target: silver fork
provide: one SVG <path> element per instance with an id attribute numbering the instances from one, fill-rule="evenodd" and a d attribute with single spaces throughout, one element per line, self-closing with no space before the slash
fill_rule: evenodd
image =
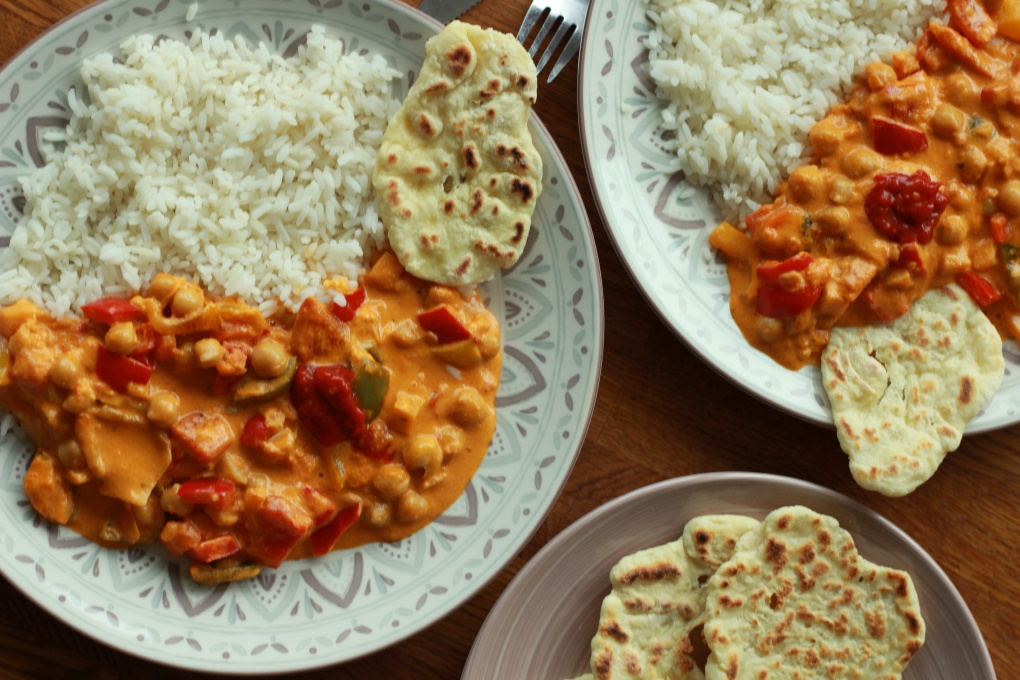
<path id="1" fill-rule="evenodd" d="M 566 41 L 548 76 L 547 82 L 552 82 L 562 70 L 579 51 L 588 7 L 590 0 L 533 0 L 516 37 L 519 42 L 523 45 L 540 19 L 545 15 L 544 21 L 535 35 L 528 50 L 531 57 L 534 58 L 551 30 L 556 29 L 537 64 L 537 69 L 540 73 L 553 56 L 559 46 Z"/>

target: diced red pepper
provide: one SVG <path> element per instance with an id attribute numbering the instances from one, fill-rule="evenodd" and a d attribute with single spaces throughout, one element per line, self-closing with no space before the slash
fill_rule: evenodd
<path id="1" fill-rule="evenodd" d="M 202 540 L 199 530 L 189 519 L 167 521 L 160 533 L 160 539 L 169 552 L 175 555 L 181 555 L 199 544 Z"/>
<path id="2" fill-rule="evenodd" d="M 925 276 L 927 272 L 923 258 L 916 244 L 917 243 L 908 243 L 901 247 L 899 255 L 895 263 L 896 266 L 906 269 L 914 269 L 918 276 Z"/>
<path id="3" fill-rule="evenodd" d="M 984 307 L 988 306 L 1002 298 L 1003 293 L 995 288 L 992 283 L 972 270 L 967 270 L 957 275 L 956 282 L 963 287 L 979 306 Z"/>
<path id="4" fill-rule="evenodd" d="M 312 533 L 309 540 L 313 556 L 320 556 L 329 552 L 341 534 L 356 522 L 361 513 L 362 507 L 360 502 L 352 506 L 340 510 L 331 521 Z"/>
<path id="5" fill-rule="evenodd" d="M 282 496 L 270 495 L 256 512 L 257 527 L 245 547 L 252 556 L 268 566 L 277 567 L 282 563 L 293 548 L 308 534 L 312 527 L 312 519 L 304 511 Z"/>
<path id="6" fill-rule="evenodd" d="M 436 335 L 439 343 L 443 344 L 470 339 L 472 334 L 456 317 L 448 306 L 444 304 L 418 314 L 419 323 L 425 330 Z"/>
<path id="7" fill-rule="evenodd" d="M 192 479 L 182 483 L 176 492 L 180 499 L 188 503 L 198 505 L 211 505 L 218 508 L 225 508 L 231 503 L 236 494 L 236 488 L 233 482 L 220 478 L 211 477 L 207 478 Z"/>
<path id="8" fill-rule="evenodd" d="M 208 563 L 231 556 L 240 551 L 241 546 L 237 538 L 229 534 L 205 540 L 189 550 L 188 553 L 192 558 L 199 562 Z"/>
<path id="9" fill-rule="evenodd" d="M 900 123 L 889 118 L 874 116 L 871 120 L 873 137 L 875 150 L 884 155 L 895 155 L 921 152 L 928 148 L 928 140 L 926 134 L 921 130 Z"/>
<path id="10" fill-rule="evenodd" d="M 387 426 L 383 421 L 376 419 L 369 423 L 357 442 L 359 450 L 368 457 L 381 461 L 387 461 L 392 460 L 393 456 L 392 448 L 393 438 Z"/>
<path id="11" fill-rule="evenodd" d="M 333 446 L 346 440 L 347 436 L 334 414 L 333 410 L 316 388 L 315 376 L 316 366 L 309 364 L 302 364 L 298 369 L 292 382 L 290 397 L 302 423 L 312 434 L 318 443 L 323 446 Z"/>
<path id="12" fill-rule="evenodd" d="M 246 421 L 243 427 L 240 439 L 241 443 L 252 448 L 258 448 L 258 446 L 267 440 L 268 434 L 266 418 L 263 414 L 255 414 Z"/>
<path id="13" fill-rule="evenodd" d="M 108 297 L 82 305 L 82 313 L 89 320 L 107 324 L 112 324 L 125 321 L 132 321 L 144 318 L 144 311 L 137 307 L 128 300 L 115 297 Z"/>
<path id="14" fill-rule="evenodd" d="M 806 271 L 814 259 L 806 252 L 802 252 L 780 262 L 774 261 L 765 261 L 757 267 L 759 286 L 756 308 L 757 313 L 772 318 L 780 318 L 794 316 L 810 308 L 820 296 L 823 287 L 816 285 L 812 286 L 806 283 L 796 290 L 787 290 L 781 285 L 780 278 L 783 274 Z"/>
<path id="15" fill-rule="evenodd" d="M 346 306 L 341 306 L 335 302 L 332 305 L 332 313 L 340 320 L 346 322 L 353 320 L 357 310 L 365 299 L 365 292 L 364 287 L 360 287 L 344 295 Z"/>
<path id="16" fill-rule="evenodd" d="M 115 390 L 122 393 L 127 391 L 129 383 L 147 384 L 153 372 L 153 366 L 147 362 L 129 357 L 121 356 L 107 350 L 104 346 L 100 345 L 98 351 L 96 370 L 97 376 Z"/>
<path id="17" fill-rule="evenodd" d="M 998 244 L 1002 244 L 1009 241 L 1012 233 L 1007 217 L 1004 213 L 996 212 L 991 215 L 990 222 L 991 233 L 994 241 Z"/>
<path id="18" fill-rule="evenodd" d="M 365 428 L 366 416 L 353 391 L 354 372 L 349 368 L 341 364 L 317 366 L 314 373 L 314 380 L 316 389 L 326 402 L 332 406 L 349 437 L 356 437 L 363 433 Z"/>
<path id="19" fill-rule="evenodd" d="M 313 488 L 305 485 L 304 490 L 304 497 L 305 506 L 312 516 L 314 527 L 320 527 L 333 518 L 336 512 L 336 505 L 329 497 Z"/>

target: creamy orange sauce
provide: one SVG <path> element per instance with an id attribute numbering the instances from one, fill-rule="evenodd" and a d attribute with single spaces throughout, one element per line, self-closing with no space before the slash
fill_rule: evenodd
<path id="1" fill-rule="evenodd" d="M 52 318 L 26 301 L 1 309 L 0 405 L 15 415 L 38 448 L 25 480 L 26 495 L 40 514 L 106 546 L 124 547 L 161 538 L 171 552 L 192 556 L 194 578 L 210 583 L 252 576 L 260 567 L 333 549 L 406 537 L 432 521 L 460 495 L 483 459 L 495 428 L 495 398 L 502 359 L 498 323 L 475 292 L 470 295 L 409 276 L 390 253 L 384 253 L 359 283 L 365 297 L 351 319 L 324 303 L 309 299 L 298 312 L 269 320 L 235 300 L 205 300 L 198 288 L 169 275 L 158 276 L 148 291 L 130 301 L 139 312 L 128 322 Z M 151 375 L 117 386 L 102 355 L 118 360 L 139 355 L 152 366 Z M 465 341 L 442 338 L 419 314 L 441 308 L 446 322 L 470 336 Z M 132 346 L 132 335 L 150 339 L 148 353 Z M 336 536 L 330 535 L 344 516 L 354 522 Z M 212 501 L 201 495 L 211 489 L 230 490 Z M 358 408 L 367 421 L 361 426 L 355 417 Z"/>
<path id="2" fill-rule="evenodd" d="M 890 64 L 872 63 L 846 103 L 836 106 L 809 132 L 812 162 L 794 171 L 773 202 L 747 218 L 745 231 L 724 223 L 713 232 L 710 242 L 726 256 L 733 317 L 748 342 L 791 370 L 817 363 L 834 326 L 872 324 L 897 318 L 923 293 L 956 280 L 970 291 L 976 274 L 1001 300 L 978 300 L 1005 337 L 1020 337 L 1020 272 L 1009 273 L 1020 261 L 1020 163 L 1020 45 L 1003 35 L 994 35 L 995 18 L 984 12 L 975 20 L 972 1 L 951 2 L 966 7 L 966 12 L 954 12 L 951 26 L 933 24 L 922 35 L 915 50 L 897 54 Z M 878 229 L 866 206 L 882 175 L 910 176 L 919 171 L 927 174 L 945 199 L 929 240 Z M 763 284 L 761 269 L 795 261 L 802 264 Z M 917 205 L 916 195 L 898 198 L 902 205 Z M 782 292 L 762 292 L 765 286 L 780 287 Z M 762 304 L 762 296 L 772 295 L 772 306 Z"/>

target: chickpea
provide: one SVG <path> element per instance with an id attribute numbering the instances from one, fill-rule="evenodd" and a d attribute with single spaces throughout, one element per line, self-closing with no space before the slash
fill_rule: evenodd
<path id="1" fill-rule="evenodd" d="M 166 300 L 176 292 L 181 284 L 181 279 L 165 273 L 160 273 L 153 278 L 148 289 L 148 295 L 159 300 Z"/>
<path id="2" fill-rule="evenodd" d="M 225 350 L 221 343 L 215 338 L 204 338 L 197 341 L 194 345 L 194 355 L 198 365 L 204 368 L 210 368 L 214 367 L 222 360 L 225 355 Z"/>
<path id="3" fill-rule="evenodd" d="M 813 150 L 820 156 L 825 156 L 834 152 L 840 143 L 840 135 L 836 129 L 827 121 L 823 121 L 814 125 L 809 132 L 809 139 Z"/>
<path id="4" fill-rule="evenodd" d="M 881 62 L 875 62 L 868 65 L 865 70 L 867 79 L 869 86 L 872 90 L 877 90 L 896 81 L 897 75 L 893 67 Z"/>
<path id="5" fill-rule="evenodd" d="M 847 208 L 840 206 L 829 206 L 818 211 L 814 216 L 814 222 L 822 233 L 832 235 L 837 235 L 845 233 L 849 227 L 850 223 L 850 214 Z"/>
<path id="6" fill-rule="evenodd" d="M 113 324 L 108 330 L 105 336 L 105 346 L 112 352 L 122 356 L 126 356 L 138 348 L 140 344 L 133 322 L 125 321 Z"/>
<path id="7" fill-rule="evenodd" d="M 439 428 L 436 433 L 436 438 L 444 457 L 448 457 L 457 455 L 463 451 L 465 446 L 465 439 L 463 430 L 457 427 L 447 425 Z"/>
<path id="8" fill-rule="evenodd" d="M 180 400 L 177 394 L 170 392 L 158 392 L 151 398 L 147 412 L 147 416 L 149 420 L 158 426 L 163 427 L 169 427 L 176 421 L 179 414 L 180 406 Z"/>
<path id="9" fill-rule="evenodd" d="M 443 459 L 443 452 L 437 437 L 433 435 L 419 435 L 412 439 L 405 448 L 403 454 L 404 464 L 411 469 L 423 469 L 427 476 L 438 470 L 441 466 Z"/>
<path id="10" fill-rule="evenodd" d="M 788 185 L 794 198 L 798 201 L 806 203 L 815 197 L 818 192 L 822 190 L 824 182 L 821 172 L 817 166 L 813 165 L 806 165 L 796 169 L 792 172 L 788 181 Z"/>
<path id="11" fill-rule="evenodd" d="M 980 92 L 976 84 L 965 74 L 961 72 L 957 72 L 947 77 L 946 82 L 946 95 L 948 100 L 957 106 L 964 108 L 971 108 L 980 102 Z"/>
<path id="12" fill-rule="evenodd" d="M 966 221 L 962 216 L 954 214 L 947 214 L 939 222 L 938 227 L 937 240 L 942 245 L 955 246 L 963 242 L 967 235 L 968 229 Z"/>
<path id="13" fill-rule="evenodd" d="M 759 316 L 756 321 L 755 325 L 757 333 L 761 341 L 766 344 L 772 344 L 782 336 L 784 331 L 782 322 L 773 318 L 763 316 Z"/>
<path id="14" fill-rule="evenodd" d="M 1020 215 L 1020 181 L 1016 180 L 1011 180 L 1004 183 L 1000 189 L 998 197 L 998 205 L 1008 216 L 1015 217 Z"/>
<path id="15" fill-rule="evenodd" d="M 205 306 L 205 297 L 203 292 L 198 286 L 192 285 L 185 285 L 174 294 L 171 308 L 174 315 L 178 317 L 185 317 L 198 312 Z"/>
<path id="16" fill-rule="evenodd" d="M 370 524 L 377 527 L 381 527 L 389 524 L 391 518 L 392 512 L 391 506 L 386 503 L 376 503 L 368 508 L 367 517 Z"/>
<path id="17" fill-rule="evenodd" d="M 412 490 L 407 490 L 400 498 L 398 502 L 397 513 L 398 520 L 402 522 L 412 522 L 420 519 L 425 516 L 428 509 L 428 503 L 421 495 Z"/>
<path id="18" fill-rule="evenodd" d="M 67 470 L 85 469 L 87 466 L 79 445 L 74 439 L 60 444 L 57 449 L 57 457 Z"/>
<path id="19" fill-rule="evenodd" d="M 61 387 L 72 390 L 81 373 L 80 357 L 71 352 L 66 352 L 57 359 L 51 366 L 49 370 L 49 376 L 53 383 Z"/>
<path id="20" fill-rule="evenodd" d="M 948 103 L 944 103 L 934 112 L 931 122 L 932 128 L 935 133 L 940 136 L 947 139 L 952 139 L 963 130 L 966 123 L 966 116 L 963 111 Z"/>
<path id="21" fill-rule="evenodd" d="M 251 360 L 253 369 L 262 378 L 274 378 L 283 374 L 291 357 L 286 347 L 278 341 L 269 337 L 265 337 L 257 342 L 252 351 Z"/>
<path id="22" fill-rule="evenodd" d="M 966 181 L 970 183 L 977 183 L 981 178 L 989 166 L 989 162 L 982 150 L 975 145 L 968 145 L 961 153 L 960 161 L 962 165 L 961 170 L 961 177 Z"/>
<path id="23" fill-rule="evenodd" d="M 450 415 L 454 422 L 466 428 L 476 426 L 483 422 L 491 409 L 477 389 L 469 386 L 462 386 L 455 391 L 453 405 Z"/>
<path id="24" fill-rule="evenodd" d="M 847 178 L 841 175 L 835 175 L 830 182 L 828 195 L 831 200 L 838 205 L 842 205 L 847 203 L 854 197 L 854 183 Z"/>
<path id="25" fill-rule="evenodd" d="M 390 500 L 394 499 L 402 495 L 410 486 L 410 476 L 405 468 L 401 465 L 392 463 L 383 466 L 378 470 L 373 480 L 373 485 L 383 498 Z"/>
<path id="26" fill-rule="evenodd" d="M 849 152 L 842 160 L 842 169 L 851 178 L 861 178 L 877 170 L 881 163 L 881 157 L 873 150 L 862 147 L 859 147 Z"/>

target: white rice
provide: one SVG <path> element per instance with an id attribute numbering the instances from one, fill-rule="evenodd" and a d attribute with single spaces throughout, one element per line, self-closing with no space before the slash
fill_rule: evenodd
<path id="1" fill-rule="evenodd" d="M 663 127 L 676 133 L 675 149 L 688 182 L 708 188 L 725 219 L 738 220 L 770 200 L 777 187 L 803 158 L 808 131 L 849 88 L 853 78 L 870 62 L 887 59 L 913 42 L 923 27 L 944 8 L 944 0 L 649 0 L 648 15 L 654 26 L 646 44 L 650 51 L 650 74 L 667 105 L 663 113 Z"/>
<path id="2" fill-rule="evenodd" d="M 72 90 L 67 100 L 72 114 L 67 133 L 56 135 L 44 166 L 21 180 L 27 208 L 0 260 L 0 305 L 25 296 L 59 317 L 79 310 L 83 303 L 108 295 L 127 295 L 144 287 L 154 274 L 164 271 L 188 277 L 215 295 L 236 295 L 270 314 L 281 304 L 293 310 L 306 297 L 320 292 L 323 280 L 340 276 L 353 279 L 362 271 L 364 255 L 384 243 L 384 231 L 372 203 L 371 174 L 385 125 L 399 107 L 390 87 L 397 74 L 382 58 L 345 54 L 343 44 L 314 26 L 299 54 L 286 60 L 264 46 L 196 31 L 189 44 L 142 35 L 125 41 L 118 59 L 108 53 L 84 61 L 81 72 L 89 98 Z"/>

